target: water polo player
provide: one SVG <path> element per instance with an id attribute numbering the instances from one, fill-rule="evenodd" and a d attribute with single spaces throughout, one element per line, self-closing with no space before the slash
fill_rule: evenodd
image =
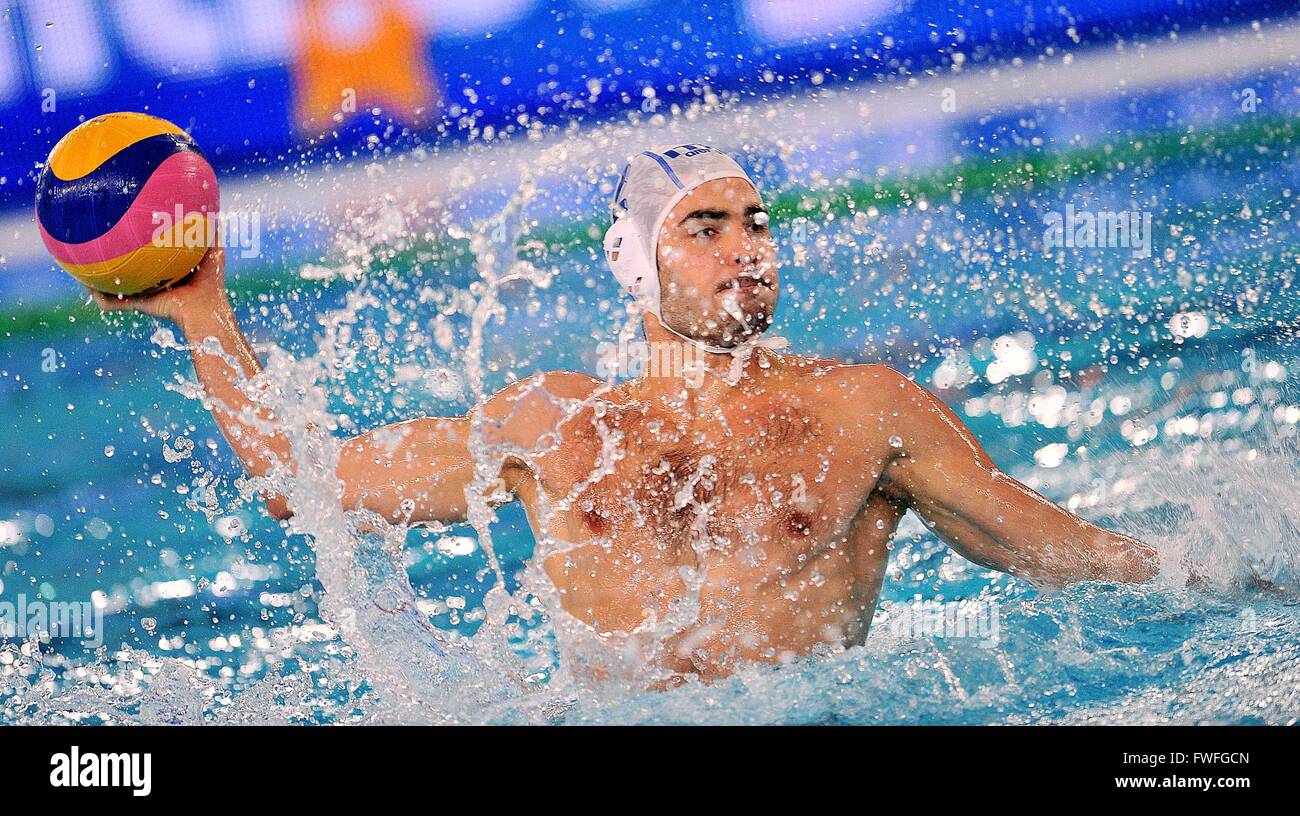
<path id="1" fill-rule="evenodd" d="M 480 402 L 467 416 L 421 418 L 377 429 L 347 441 L 337 465 L 343 507 L 368 509 L 395 523 L 463 521 L 483 492 L 523 502 L 537 542 L 537 555 L 566 614 L 608 649 L 598 673 L 621 673 L 650 685 L 726 675 L 741 661 L 774 661 L 862 641 L 871 621 L 899 518 L 910 508 L 953 550 L 972 561 L 1047 586 L 1083 580 L 1142 581 L 1155 574 L 1155 554 L 1146 544 L 1081 520 L 998 470 L 960 419 L 932 393 L 885 365 L 851 365 L 782 352 L 782 341 L 764 336 L 777 306 L 779 274 L 765 207 L 753 183 L 733 159 L 704 145 L 647 150 L 631 158 L 618 185 L 604 251 L 617 280 L 640 304 L 651 357 L 681 361 L 617 383 L 570 371 L 536 372 Z M 261 367 L 237 324 L 225 290 L 222 253 L 214 249 L 184 284 L 142 299 L 93 294 L 102 309 L 136 309 L 175 321 L 186 335 L 214 416 L 249 474 L 262 475 L 291 463 L 289 443 L 272 415 L 239 387 Z M 470 455 L 472 426 L 477 421 L 482 434 L 494 484 L 486 484 Z M 268 495 L 271 513 L 286 519 L 295 509 L 283 496 Z M 203 346 L 212 337 L 225 354 Z"/>

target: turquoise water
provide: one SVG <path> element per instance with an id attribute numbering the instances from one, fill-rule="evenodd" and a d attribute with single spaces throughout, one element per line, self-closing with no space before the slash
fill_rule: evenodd
<path id="1" fill-rule="evenodd" d="M 96 600 L 105 611 L 103 648 L 8 641 L 0 649 L 0 721 L 9 722 L 991 722 L 1294 722 L 1300 709 L 1300 510 L 1295 493 L 1300 410 L 1294 157 L 1243 148 L 1210 161 L 1172 159 L 1066 182 L 838 218 L 824 224 L 778 226 L 786 262 L 778 328 L 797 352 L 894 363 L 958 408 L 1002 468 L 1081 515 L 1148 540 L 1161 550 L 1162 576 L 1143 587 L 1085 584 L 1049 594 L 958 559 L 909 515 L 902 526 L 872 633 L 866 645 L 781 666 L 753 666 L 718 684 L 657 693 L 572 681 L 559 654 L 564 637 L 525 570 L 533 541 L 517 505 L 498 510 L 488 540 L 471 526 L 358 535 L 340 514 L 321 513 L 310 529 L 287 532 L 241 495 L 240 470 L 207 414 L 189 394 L 189 359 L 144 317 L 2 341 L 0 391 L 5 449 L 0 475 L 1 599 Z M 616 288 L 587 248 L 544 258 L 526 279 L 494 286 L 481 356 L 472 352 L 475 308 L 485 301 L 469 283 L 501 270 L 409 260 L 403 238 L 379 238 L 371 225 L 391 215 L 380 203 L 351 237 L 367 274 L 326 287 L 291 287 L 237 305 L 252 340 L 285 350 L 268 364 L 277 378 L 303 386 L 300 419 L 331 417 L 339 436 L 417 415 L 463 413 L 478 371 L 488 391 L 538 368 L 595 369 L 595 342 L 614 339 L 625 316 Z M 1156 224 L 1151 260 L 1118 249 L 1043 251 L 1043 215 L 1065 207 L 1144 210 Z M 907 624 L 918 602 L 963 603 L 997 625 L 976 637 L 916 633 Z M 321 456 L 329 446 L 304 436 L 303 445 Z M 1185 587 L 1189 570 L 1205 579 L 1197 590 Z"/>

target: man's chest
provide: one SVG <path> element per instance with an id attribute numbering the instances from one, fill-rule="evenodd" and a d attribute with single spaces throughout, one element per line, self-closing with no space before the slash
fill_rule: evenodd
<path id="1" fill-rule="evenodd" d="M 698 554 L 708 551 L 749 551 L 779 559 L 843 536 L 874 486 L 872 446 L 856 433 L 796 404 L 771 400 L 721 408 L 706 416 L 687 419 L 672 412 L 607 406 L 569 423 L 539 473 L 541 489 L 569 538 L 656 545 L 667 554 L 687 547 Z"/>

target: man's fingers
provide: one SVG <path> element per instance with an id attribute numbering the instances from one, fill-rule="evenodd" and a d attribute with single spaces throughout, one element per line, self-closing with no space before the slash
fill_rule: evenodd
<path id="1" fill-rule="evenodd" d="M 132 304 L 126 299 L 118 296 L 114 294 L 106 293 L 86 287 L 87 292 L 89 293 L 94 303 L 103 311 L 115 311 L 124 310 L 132 308 Z"/>
<path id="2" fill-rule="evenodd" d="M 89 287 L 84 287 L 90 298 L 101 310 L 107 310 L 112 308 L 104 293 L 102 293 Z"/>

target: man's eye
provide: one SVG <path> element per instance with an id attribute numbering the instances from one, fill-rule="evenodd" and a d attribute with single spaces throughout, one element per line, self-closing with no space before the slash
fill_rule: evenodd
<path id="1" fill-rule="evenodd" d="M 760 223 L 756 221 L 750 225 L 753 231 L 759 233 L 764 233 L 768 232 L 768 224 L 764 223 Z"/>
<path id="2" fill-rule="evenodd" d="M 717 234 L 717 230 L 711 227 L 703 227 L 694 234 L 698 237 L 711 237 Z"/>

